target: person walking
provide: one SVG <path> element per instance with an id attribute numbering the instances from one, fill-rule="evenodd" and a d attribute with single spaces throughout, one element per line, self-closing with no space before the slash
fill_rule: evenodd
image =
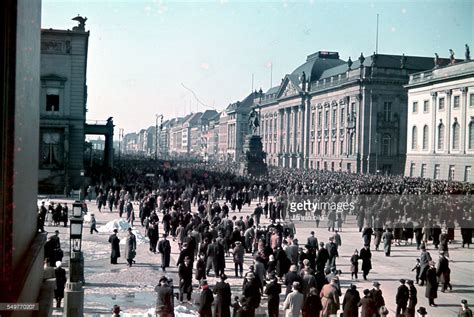
<path id="1" fill-rule="evenodd" d="M 375 311 L 376 317 L 378 317 L 380 316 L 379 311 L 382 306 L 385 306 L 385 302 L 382 291 L 380 288 L 381 284 L 377 281 L 376 280 L 373 284 L 374 288 L 371 290 L 370 291 L 370 295 L 373 299 L 375 303 Z"/>
<path id="2" fill-rule="evenodd" d="M 343 305 L 342 303 L 343 310 L 342 317 L 358 317 L 358 310 L 360 299 L 361 301 L 360 295 L 355 284 L 351 284 L 349 289 L 346 292 L 343 301 Z"/>
<path id="3" fill-rule="evenodd" d="M 235 241 L 235 246 L 232 253 L 233 253 L 233 258 L 235 270 L 235 276 L 236 278 L 240 276 L 242 279 L 243 275 L 243 266 L 245 250 L 240 241 Z"/>
<path id="4" fill-rule="evenodd" d="M 164 276 L 162 276 L 159 281 L 159 283 L 154 289 L 157 294 L 156 306 L 155 310 L 156 314 L 156 317 L 174 317 L 174 298 L 173 289 L 171 281 Z"/>
<path id="5" fill-rule="evenodd" d="M 473 315 L 472 310 L 468 307 L 468 303 L 466 299 L 462 299 L 461 302 L 461 306 L 458 313 L 458 317 L 473 317 Z"/>
<path id="6" fill-rule="evenodd" d="M 54 290 L 54 296 L 56 300 L 56 307 L 59 308 L 61 307 L 61 302 L 64 297 L 64 292 L 66 281 L 67 281 L 66 276 L 66 272 L 64 268 L 62 268 L 62 262 L 60 261 L 56 261 L 55 266 L 56 264 L 55 272 L 56 286 Z"/>
<path id="7" fill-rule="evenodd" d="M 120 240 L 117 235 L 118 231 L 119 230 L 115 229 L 112 231 L 114 232 L 109 238 L 109 240 L 108 240 L 111 245 L 111 264 L 117 264 L 117 260 L 120 256 Z"/>
<path id="8" fill-rule="evenodd" d="M 162 240 L 159 241 L 158 246 L 158 251 L 161 255 L 161 267 L 163 272 L 165 272 L 167 267 L 169 267 L 170 263 L 171 248 L 170 243 L 167 239 L 167 235 L 163 233 Z"/>
<path id="9" fill-rule="evenodd" d="M 225 274 L 221 274 L 220 281 L 216 283 L 213 292 L 216 296 L 215 297 L 215 308 L 214 317 L 230 317 L 230 310 L 232 295 L 230 285 L 226 281 L 227 277 Z"/>
<path id="10" fill-rule="evenodd" d="M 97 231 L 96 226 L 97 224 L 95 216 L 92 212 L 91 215 L 91 221 L 90 234 L 93 234 L 94 230 L 97 234 L 98 233 L 98 229 Z"/>
<path id="11" fill-rule="evenodd" d="M 429 301 L 429 305 L 432 307 L 437 307 L 437 306 L 434 301 L 437 297 L 438 282 L 436 269 L 435 266 L 435 262 L 430 260 L 429 265 L 429 266 L 426 273 L 426 283 L 425 296 Z"/>
<path id="12" fill-rule="evenodd" d="M 417 290 L 415 286 L 414 285 L 414 281 L 412 280 L 408 280 L 407 282 L 409 290 L 409 296 L 408 303 L 406 311 L 406 317 L 415 317 L 415 310 L 417 303 Z"/>
<path id="13" fill-rule="evenodd" d="M 371 261 L 372 255 L 370 250 L 369 245 L 365 245 L 363 249 L 361 249 L 359 256 L 359 257 L 362 261 L 362 267 L 363 276 L 364 280 L 367 280 L 367 276 L 372 268 L 372 264 Z"/>
<path id="14" fill-rule="evenodd" d="M 392 242 L 394 237 L 391 231 L 388 227 L 382 237 L 382 238 L 384 242 L 384 248 L 385 254 L 386 256 L 390 256 L 391 252 L 391 248 Z"/>
<path id="15" fill-rule="evenodd" d="M 401 317 L 405 316 L 406 311 L 409 298 L 409 290 L 407 286 L 405 285 L 406 281 L 405 279 L 399 279 L 400 285 L 397 290 L 396 297 L 396 317 Z"/>
<path id="16" fill-rule="evenodd" d="M 351 264 L 351 278 L 357 280 L 358 278 L 358 274 L 359 258 L 358 251 L 356 248 L 350 260 Z"/>
<path id="17" fill-rule="evenodd" d="M 264 293 L 266 295 L 267 295 L 268 302 L 267 304 L 269 317 L 278 317 L 279 315 L 279 304 L 280 300 L 281 286 L 278 282 L 278 277 L 274 274 L 270 277 L 270 281 L 266 286 Z"/>
<path id="18" fill-rule="evenodd" d="M 339 293 L 337 285 L 337 279 L 333 278 L 329 284 L 324 285 L 320 293 L 320 295 L 322 306 L 321 317 L 329 317 L 332 315 L 336 314 L 340 307 L 339 297 Z"/>
<path id="19" fill-rule="evenodd" d="M 128 227 L 128 235 L 126 239 L 125 256 L 127 260 L 127 266 L 131 267 L 134 262 L 135 262 L 134 259 L 136 255 L 136 236 L 132 233 L 132 229 Z"/>
<path id="20" fill-rule="evenodd" d="M 302 293 L 299 292 L 300 288 L 300 283 L 295 281 L 292 285 L 292 292 L 288 294 L 283 304 L 283 308 L 285 311 L 285 317 L 299 317 L 301 311 L 303 306 L 304 297 Z"/>
<path id="21" fill-rule="evenodd" d="M 427 246 L 423 245 L 419 248 L 421 249 L 420 260 L 420 275 L 419 277 L 421 282 L 419 285 L 423 287 L 426 279 L 426 273 L 429 267 L 429 262 L 433 260 L 432 259 L 430 254 L 427 250 L 426 252 L 426 247 Z"/>
<path id="22" fill-rule="evenodd" d="M 319 296 L 319 292 L 317 288 L 315 287 L 311 287 L 309 291 L 309 293 L 304 302 L 303 309 L 303 317 L 320 317 L 320 313 L 322 309 L 322 306 L 321 299 Z"/>
<path id="23" fill-rule="evenodd" d="M 451 289 L 452 291 L 452 286 L 450 283 L 450 275 L 451 271 L 449 267 L 449 261 L 446 257 L 444 251 L 440 251 L 439 259 L 437 267 L 437 275 L 440 283 L 442 283 L 442 287 L 441 292 L 445 293 L 449 286 L 450 291 Z"/>
<path id="24" fill-rule="evenodd" d="M 364 295 L 364 296 L 360 301 L 358 305 L 361 309 L 361 317 L 372 317 L 378 315 L 378 310 L 377 310 L 375 301 L 371 295 L 371 294 L 370 290 L 366 289 L 363 291 Z"/>
<path id="25" fill-rule="evenodd" d="M 178 270 L 178 274 L 180 279 L 179 288 L 179 299 L 182 304 L 184 297 L 185 292 L 186 294 L 186 298 L 189 303 L 191 302 L 192 284 L 192 267 L 190 264 L 190 259 L 187 255 L 184 260 L 184 263 L 179 264 Z"/>
<path id="26" fill-rule="evenodd" d="M 212 304 L 214 301 L 213 293 L 210 289 L 208 284 L 206 280 L 202 280 L 201 283 L 201 288 L 200 301 L 198 310 L 199 316 L 204 317 L 212 317 Z"/>

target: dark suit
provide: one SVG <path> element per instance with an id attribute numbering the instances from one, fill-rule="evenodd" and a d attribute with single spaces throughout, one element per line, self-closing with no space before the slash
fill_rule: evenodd
<path id="1" fill-rule="evenodd" d="M 109 238 L 109 240 L 108 240 L 111 245 L 111 264 L 117 264 L 117 260 L 120 256 L 120 240 L 117 236 L 116 234 L 112 234 Z"/>
<path id="2" fill-rule="evenodd" d="M 398 287 L 396 297 L 396 305 L 397 303 L 396 310 L 396 316 L 398 316 L 402 314 L 404 315 L 406 310 L 409 298 L 409 290 L 407 286 L 403 284 Z"/>
<path id="3" fill-rule="evenodd" d="M 212 292 L 209 288 L 210 287 L 205 287 L 202 291 L 200 297 L 200 305 L 198 311 L 199 315 L 203 317 L 212 317 L 212 304 L 214 300 Z"/>
<path id="4" fill-rule="evenodd" d="M 230 285 L 228 283 L 220 281 L 216 283 L 213 292 L 216 295 L 215 300 L 215 317 L 230 317 L 230 311 L 231 297 L 232 297 Z"/>

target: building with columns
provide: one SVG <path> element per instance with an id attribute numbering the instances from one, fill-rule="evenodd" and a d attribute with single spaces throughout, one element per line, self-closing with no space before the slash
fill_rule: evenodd
<path id="1" fill-rule="evenodd" d="M 448 65 L 412 74 L 408 85 L 408 124 L 406 176 L 473 182 L 474 178 L 472 170 L 474 166 L 474 61 L 469 60 L 468 55 L 465 61 L 452 63 Z"/>
<path id="2" fill-rule="evenodd" d="M 406 86 L 410 73 L 433 68 L 434 63 L 432 58 L 421 57 L 375 54 L 366 58 L 362 55 L 355 62 L 341 60 L 337 52 L 319 52 L 308 56 L 304 64 L 291 73 L 285 76 L 278 87 L 274 87 L 261 96 L 256 106 L 261 114 L 261 134 L 268 164 L 286 167 L 307 168 L 326 170 L 339 170 L 362 173 L 373 173 L 377 171 L 402 175 L 405 169 L 406 139 Z"/>

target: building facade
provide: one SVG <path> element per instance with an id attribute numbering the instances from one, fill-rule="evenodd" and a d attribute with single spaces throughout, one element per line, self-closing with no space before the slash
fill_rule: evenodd
<path id="1" fill-rule="evenodd" d="M 462 62 L 457 62 L 423 72 L 412 74 L 408 86 L 408 109 L 407 162 L 405 172 L 406 176 L 470 182 L 474 181 L 473 171 L 474 165 L 474 61 L 467 60 Z"/>

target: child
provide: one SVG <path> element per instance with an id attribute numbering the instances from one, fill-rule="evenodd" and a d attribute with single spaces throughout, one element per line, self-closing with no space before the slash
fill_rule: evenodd
<path id="1" fill-rule="evenodd" d="M 237 296 L 235 296 L 234 299 L 234 303 L 232 303 L 233 311 L 233 312 L 232 316 L 234 317 L 238 315 L 238 311 L 240 310 L 241 306 L 239 301 L 239 297 Z"/>
<path id="2" fill-rule="evenodd" d="M 420 283 L 419 282 L 420 274 L 420 268 L 421 268 L 420 264 L 420 260 L 418 257 L 416 260 L 417 262 L 415 266 L 411 271 L 416 271 L 416 284 Z"/>

